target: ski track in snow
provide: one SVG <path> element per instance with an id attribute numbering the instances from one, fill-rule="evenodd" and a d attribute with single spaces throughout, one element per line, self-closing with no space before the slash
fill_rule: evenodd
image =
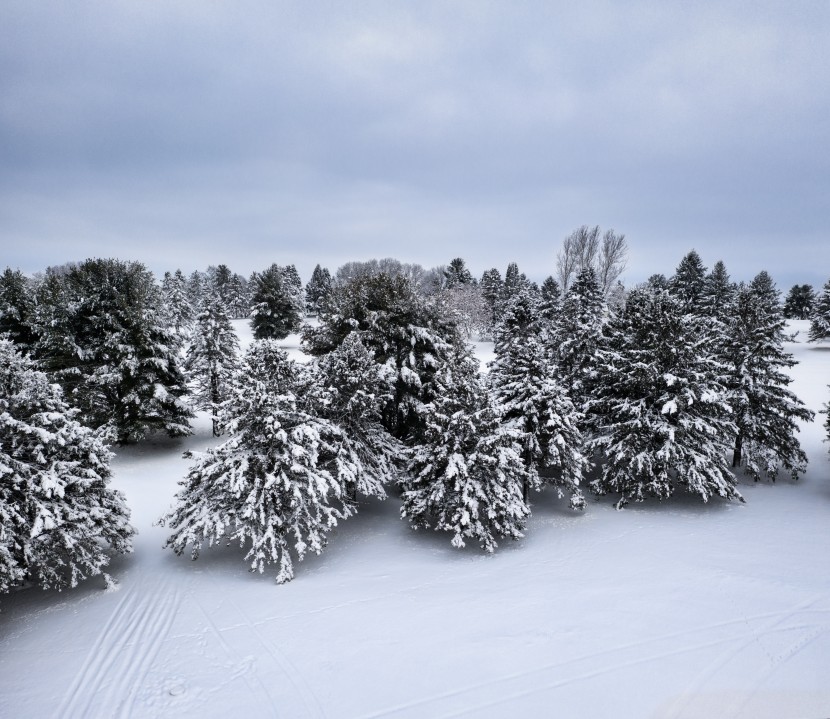
<path id="1" fill-rule="evenodd" d="M 361 719 L 380 719 L 384 717 L 440 717 L 444 719 L 467 716 L 502 716 L 509 711 L 504 705 L 521 698 L 544 693 L 575 683 L 624 669 L 727 644 L 727 649 L 712 662 L 674 704 L 664 719 L 675 719 L 682 716 L 685 704 L 722 666 L 734 660 L 753 643 L 778 631 L 807 630 L 794 645 L 777 657 L 770 659 L 770 667 L 757 681 L 754 688 L 760 687 L 771 674 L 809 644 L 830 630 L 830 625 L 809 623 L 796 626 L 779 627 L 794 617 L 804 614 L 830 614 L 830 609 L 812 609 L 813 605 L 826 597 L 816 597 L 785 611 L 767 613 L 656 636 L 643 641 L 630 643 L 583 655 L 575 659 L 550 663 L 527 671 L 510 674 L 501 678 L 430 696 L 414 702 L 408 702 L 365 715 Z M 749 624 L 760 620 L 769 620 L 763 627 L 723 638 L 684 644 L 674 649 L 638 654 L 636 658 L 617 661 L 584 671 L 569 672 L 595 660 L 693 636 L 699 636 L 708 632 Z M 555 670 L 567 676 L 553 681 L 545 681 L 546 675 Z M 722 716 L 737 716 L 733 711 L 727 711 Z M 448 704 L 455 705 L 458 709 L 447 709 Z M 489 712 L 497 707 L 502 707 L 497 713 Z"/>
<path id="2" fill-rule="evenodd" d="M 142 579 L 140 592 L 135 586 L 121 588 L 124 596 L 114 610 L 87 655 L 56 716 L 84 718 L 94 716 L 126 718 L 132 716 L 137 695 L 163 643 L 168 636 L 180 603 L 180 591 L 170 583 L 160 579 L 149 588 Z"/>

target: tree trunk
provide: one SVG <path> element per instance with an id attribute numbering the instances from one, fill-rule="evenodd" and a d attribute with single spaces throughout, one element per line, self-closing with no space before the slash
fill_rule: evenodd
<path id="1" fill-rule="evenodd" d="M 733 456 L 732 467 L 737 467 L 741 465 L 742 459 L 742 435 L 738 434 L 736 438 L 735 446 Z"/>

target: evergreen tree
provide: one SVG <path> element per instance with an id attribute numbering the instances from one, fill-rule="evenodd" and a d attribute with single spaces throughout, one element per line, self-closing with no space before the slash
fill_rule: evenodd
<path id="1" fill-rule="evenodd" d="M 206 281 L 202 274 L 197 271 L 192 272 L 187 281 L 187 293 L 192 308 L 198 307 L 202 301 L 204 288 Z"/>
<path id="2" fill-rule="evenodd" d="M 108 486 L 110 453 L 100 437 L 77 421 L 77 411 L 67 405 L 59 388 L 49 382 L 45 374 L 35 370 L 31 360 L 22 356 L 8 340 L 0 339 L 0 593 L 28 579 L 45 588 L 75 586 L 83 578 L 102 574 L 109 585 L 112 580 L 104 571 L 109 561 L 104 545 L 122 553 L 131 552 L 131 539 L 135 531 L 129 524 L 129 514 L 122 494 Z"/>
<path id="3" fill-rule="evenodd" d="M 818 342 L 830 338 L 830 280 L 828 280 L 815 302 L 810 317 L 811 323 L 808 337 L 808 341 L 813 342 Z"/>
<path id="4" fill-rule="evenodd" d="M 676 270 L 674 275 L 669 281 L 669 291 L 680 300 L 686 312 L 698 313 L 702 312 L 701 303 L 706 283 L 706 270 L 698 253 L 693 249 L 682 259 Z"/>
<path id="5" fill-rule="evenodd" d="M 795 478 L 806 469 L 807 458 L 795 436 L 798 429 L 796 421 L 812 421 L 813 415 L 793 393 L 787 389 L 792 380 L 787 370 L 797 363 L 784 349 L 785 323 L 778 300 L 778 294 L 768 274 L 763 272 L 754 279 L 751 286 L 739 286 L 724 354 L 726 362 L 725 380 L 737 429 L 734 442 L 733 467 L 743 466 L 757 480 L 766 475 L 774 479 L 782 466 Z"/>
<path id="6" fill-rule="evenodd" d="M 488 381 L 503 420 L 515 432 L 522 449 L 525 471 L 522 497 L 527 500 L 529 486 L 539 491 L 544 484 L 556 485 L 560 498 L 566 489 L 571 495 L 571 507 L 581 509 L 585 504 L 578 485 L 589 464 L 582 451 L 583 438 L 578 426 L 582 418 L 555 377 L 555 368 L 550 349 L 541 339 L 539 307 L 529 288 L 524 288 L 508 303 L 496 334 L 495 350 L 496 358 L 490 365 Z M 550 468 L 555 473 L 542 477 L 539 473 L 540 468 Z"/>
<path id="7" fill-rule="evenodd" d="M 311 278 L 305 288 L 305 301 L 307 313 L 314 316 L 318 315 L 323 304 L 329 296 L 332 286 L 332 279 L 329 270 L 317 264 L 313 270 Z"/>
<path id="8" fill-rule="evenodd" d="M 220 436 L 218 413 L 219 405 L 227 396 L 238 362 L 239 342 L 225 310 L 224 302 L 215 290 L 211 296 L 205 298 L 197 318 L 196 323 L 187 352 L 185 367 L 192 384 L 193 405 L 198 409 L 210 411 L 212 415 L 213 436 Z"/>
<path id="9" fill-rule="evenodd" d="M 809 320 L 816 297 L 812 286 L 808 284 L 797 285 L 797 284 L 792 286 L 786 298 L 783 311 L 786 319 Z"/>
<path id="10" fill-rule="evenodd" d="M 736 291 L 736 285 L 731 281 L 723 261 L 718 261 L 709 274 L 705 277 L 701 294 L 699 298 L 700 311 L 703 315 L 722 322 L 727 322 L 732 312 Z"/>
<path id="11" fill-rule="evenodd" d="M 562 299 L 561 290 L 558 282 L 552 276 L 548 276 L 544 281 L 540 289 L 540 294 L 541 302 L 539 308 L 539 312 L 544 322 L 551 328 L 557 323 L 561 309 Z"/>
<path id="12" fill-rule="evenodd" d="M 520 272 L 518 266 L 515 262 L 511 262 L 508 266 L 505 275 L 505 279 L 500 299 L 501 311 L 515 294 L 528 282 L 526 276 Z"/>
<path id="13" fill-rule="evenodd" d="M 295 267 L 292 263 L 282 268 L 283 284 L 292 300 L 301 322 L 305 312 L 305 302 L 302 281 Z"/>
<path id="14" fill-rule="evenodd" d="M 711 339 L 704 321 L 686 313 L 684 301 L 663 291 L 639 289 L 630 293 L 623 315 L 613 320 L 607 329 L 609 341 L 601 356 L 601 382 L 596 385 L 589 407 L 597 436 L 588 443 L 591 450 L 604 452 L 605 458 L 600 478 L 592 482 L 592 488 L 600 494 L 617 492 L 621 495 L 616 507 L 620 508 L 631 500 L 641 501 L 650 495 L 662 499 L 670 497 L 677 484 L 683 485 L 706 501 L 713 496 L 740 499 L 735 480 L 724 457 L 736 428 L 731 422 L 726 390 L 717 380 L 721 367 L 712 358 Z"/>
<path id="15" fill-rule="evenodd" d="M 26 354 L 30 353 L 36 344 L 37 338 L 34 328 L 35 302 L 33 289 L 29 280 L 21 271 L 7 268 L 0 277 L 0 336 L 5 335 L 17 346 L 18 350 Z"/>
<path id="16" fill-rule="evenodd" d="M 134 441 L 152 431 L 163 430 L 170 436 L 188 435 L 191 412 L 181 398 L 186 392 L 185 380 L 177 358 L 177 342 L 165 325 L 159 311 L 158 291 L 151 275 L 141 264 L 108 259 L 94 259 L 70 266 L 60 274 L 53 272 L 47 275 L 41 288 L 37 319 L 38 343 L 35 354 L 53 378 L 61 384 L 68 399 L 81 410 L 81 421 L 93 428 L 108 426 L 119 443 Z"/>
<path id="17" fill-rule="evenodd" d="M 230 317 L 236 319 L 243 319 L 248 317 L 250 313 L 251 300 L 248 292 L 247 281 L 244 277 L 238 274 L 233 274 L 229 281 L 226 289 L 227 301 L 227 310 Z"/>
<path id="18" fill-rule="evenodd" d="M 253 306 L 251 323 L 255 339 L 283 339 L 289 334 L 298 330 L 302 319 L 301 313 L 298 309 L 295 288 L 286 281 L 286 272 L 280 266 L 273 264 L 266 271 L 256 275 L 252 301 Z"/>
<path id="19" fill-rule="evenodd" d="M 499 302 L 504 290 L 504 282 L 498 269 L 493 268 L 483 273 L 480 283 L 481 291 L 485 301 L 490 308 L 492 313 L 494 324 L 497 318 Z"/>
<path id="20" fill-rule="evenodd" d="M 399 475 L 399 462 L 404 453 L 403 446 L 387 432 L 382 423 L 382 409 L 390 397 L 391 387 L 383 367 L 379 365 L 356 333 L 351 333 L 330 353 L 314 359 L 304 372 L 298 394 L 304 398 L 304 406 L 309 413 L 330 422 L 342 430 L 344 442 L 341 451 L 350 457 L 349 466 L 356 470 L 350 474 L 341 474 L 345 496 L 355 503 L 359 495 L 386 498 L 385 485 Z"/>
<path id="21" fill-rule="evenodd" d="M 182 343 L 191 329 L 195 313 L 188 291 L 187 282 L 181 270 L 177 269 L 173 274 L 166 272 L 162 283 L 162 295 L 161 300 L 163 308 L 163 315 L 174 336 Z"/>
<path id="22" fill-rule="evenodd" d="M 277 583 L 287 582 L 294 577 L 292 550 L 300 561 L 310 551 L 319 554 L 325 547 L 329 530 L 353 511 L 343 500 L 343 477 L 356 472 L 340 451 L 344 435 L 337 427 L 304 411 L 295 393 L 297 369 L 272 340 L 254 341 L 244 359 L 239 381 L 224 409 L 223 425 L 231 436 L 226 442 L 198 457 L 181 484 L 176 507 L 161 520 L 174 530 L 165 544 L 180 555 L 190 545 L 192 558 L 197 558 L 204 544 L 236 541 L 249 548 L 245 558 L 252 571 L 263 572 L 266 565 L 278 565 Z"/>
<path id="23" fill-rule="evenodd" d="M 597 355 L 602 342 L 603 328 L 607 320 L 607 308 L 593 269 L 589 267 L 580 273 L 565 295 L 554 341 L 559 374 L 577 408 L 581 409 L 583 402 L 588 399 L 595 378 Z"/>
<path id="24" fill-rule="evenodd" d="M 523 465 L 514 433 L 501 427 L 498 416 L 479 380 L 476 360 L 463 351 L 441 369 L 438 380 L 442 390 L 430 405 L 423 443 L 414 448 L 409 468 L 413 478 L 405 485 L 401 515 L 415 528 L 433 527 L 453 533 L 452 545 L 458 548 L 465 547 L 465 540 L 476 540 L 488 552 L 494 552 L 499 536 L 520 538 L 529 509 L 522 498 Z"/>
<path id="25" fill-rule="evenodd" d="M 425 406 L 436 395 L 433 380 L 436 371 L 453 350 L 454 346 L 462 341 L 455 322 L 444 314 L 437 303 L 416 293 L 411 282 L 404 275 L 379 274 L 357 274 L 350 280 L 336 285 L 320 316 L 320 326 L 316 328 L 307 327 L 303 334 L 303 346 L 313 355 L 318 356 L 334 351 L 350 333 L 356 332 L 377 363 L 384 366 L 392 390 L 383 409 L 383 423 L 387 430 L 398 439 L 414 440 L 423 426 Z"/>
<path id="26" fill-rule="evenodd" d="M 459 285 L 468 285 L 475 284 L 475 280 L 467 267 L 463 258 L 455 258 L 450 262 L 449 266 L 445 268 L 444 273 L 446 280 L 446 285 L 449 290 Z"/>

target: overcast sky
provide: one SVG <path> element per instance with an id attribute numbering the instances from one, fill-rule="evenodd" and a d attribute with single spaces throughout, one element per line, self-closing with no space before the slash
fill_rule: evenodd
<path id="1" fill-rule="evenodd" d="M 628 284 L 660 271 L 669 275 L 685 253 L 695 247 L 709 267 L 722 258 L 734 279 L 747 279 L 766 268 L 784 289 L 796 281 L 823 285 L 830 272 L 830 2 L 484 2 L 194 2 L 2 0 L 0 18 L 0 263 L 29 271 L 93 255 L 141 260 L 157 273 L 178 267 L 188 271 L 223 262 L 244 275 L 273 263 L 296 264 L 305 281 L 317 261 L 333 270 L 347 260 L 392 256 L 429 267 L 462 255 L 475 274 L 513 260 L 534 280 L 551 274 L 561 239 L 583 223 L 625 233 L 630 245 Z"/>

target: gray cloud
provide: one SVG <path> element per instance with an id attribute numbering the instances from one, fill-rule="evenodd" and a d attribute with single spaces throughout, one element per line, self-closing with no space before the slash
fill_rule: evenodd
<path id="1" fill-rule="evenodd" d="M 431 265 L 463 255 L 477 272 L 515 260 L 538 279 L 551 271 L 558 244 L 576 225 L 597 223 L 627 233 L 632 249 L 629 281 L 672 270 L 684 253 L 695 246 L 709 265 L 721 257 L 738 279 L 767 267 L 783 286 L 796 281 L 820 283 L 830 274 L 830 243 L 826 239 L 830 169 L 828 142 L 830 12 L 826 3 L 720 3 L 702 7 L 670 3 L 506 3 L 473 1 L 445 3 L 102 3 L 7 3 L 0 33 L 0 236 L 4 262 L 29 270 L 94 254 L 139 258 L 157 271 L 224 261 L 245 273 L 274 261 L 295 263 L 306 278 L 317 261 L 333 268 L 345 260 L 387 255 Z"/>

